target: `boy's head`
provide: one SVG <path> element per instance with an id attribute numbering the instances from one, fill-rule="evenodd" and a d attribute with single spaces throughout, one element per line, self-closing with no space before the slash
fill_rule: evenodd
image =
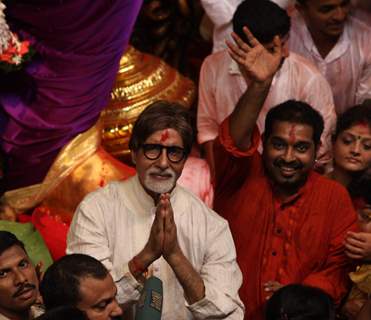
<path id="1" fill-rule="evenodd" d="M 266 320 L 280 320 L 284 319 L 297 320 L 310 320 L 314 319 L 319 320 L 335 320 L 335 307 L 331 297 L 319 288 L 312 287 L 299 284 L 290 284 L 276 291 L 267 303 L 266 310 Z"/>

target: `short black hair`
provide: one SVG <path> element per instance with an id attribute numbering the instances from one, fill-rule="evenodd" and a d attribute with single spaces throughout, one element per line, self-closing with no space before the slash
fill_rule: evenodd
<path id="1" fill-rule="evenodd" d="M 27 253 L 25 249 L 25 247 L 22 241 L 21 241 L 12 233 L 7 231 L 1 230 L 0 233 L 0 255 L 4 253 L 5 251 L 14 246 L 18 246 L 24 250 Z"/>
<path id="2" fill-rule="evenodd" d="M 290 18 L 287 13 L 287 12 L 275 3 L 269 0 L 245 0 L 239 4 L 234 14 L 232 22 L 233 22 L 233 30 L 240 38 L 246 42 L 248 42 L 242 28 L 246 25 L 258 41 L 263 44 L 271 42 L 276 35 L 283 37 L 290 31 Z"/>
<path id="3" fill-rule="evenodd" d="M 279 320 L 283 319 L 298 320 L 335 320 L 335 307 L 332 298 L 322 290 L 318 288 L 297 284 L 290 284 L 276 291 L 268 301 L 266 307 L 266 320 Z"/>
<path id="4" fill-rule="evenodd" d="M 342 114 L 338 117 L 335 131 L 333 140 L 337 140 L 336 139 L 339 135 L 339 134 L 353 126 L 362 123 L 366 124 L 371 129 L 371 102 L 366 102 L 361 105 L 356 105 L 348 109 Z"/>
<path id="5" fill-rule="evenodd" d="M 316 148 L 319 146 L 320 140 L 324 127 L 324 122 L 322 117 L 320 113 L 314 109 L 308 104 L 304 102 L 295 100 L 289 100 L 276 106 L 270 110 L 267 114 L 265 122 L 264 141 L 266 141 L 272 133 L 274 122 L 279 121 L 286 121 L 292 123 L 297 123 L 309 125 L 313 130 L 313 140 Z"/>
<path id="6" fill-rule="evenodd" d="M 68 319 L 73 320 L 88 320 L 88 318 L 85 312 L 80 310 L 75 307 L 69 306 L 62 306 L 50 310 L 35 319 L 36 320 L 64 320 Z"/>
<path id="7" fill-rule="evenodd" d="M 40 290 L 46 310 L 48 310 L 62 306 L 76 306 L 81 300 L 79 289 L 80 283 L 80 279 L 87 277 L 91 277 L 97 279 L 105 279 L 109 273 L 103 264 L 98 260 L 90 256 L 83 254 L 72 254 L 70 255 L 66 255 L 55 262 L 47 269 L 40 285 Z"/>
<path id="8" fill-rule="evenodd" d="M 177 103 L 166 101 L 156 101 L 146 108 L 139 116 L 134 125 L 129 143 L 130 150 L 135 152 L 138 151 L 148 137 L 157 131 L 170 128 L 176 130 L 182 139 L 187 156 L 190 153 L 194 139 L 194 131 L 192 127 L 192 117 L 190 111 L 183 106 Z"/>

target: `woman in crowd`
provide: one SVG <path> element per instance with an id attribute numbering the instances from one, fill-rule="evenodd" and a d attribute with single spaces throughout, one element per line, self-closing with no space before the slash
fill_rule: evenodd
<path id="1" fill-rule="evenodd" d="M 328 176 L 342 184 L 348 188 L 354 180 L 370 167 L 371 163 L 371 100 L 361 105 L 354 106 L 342 114 L 338 119 L 335 133 L 333 139 L 333 171 L 328 174 Z"/>

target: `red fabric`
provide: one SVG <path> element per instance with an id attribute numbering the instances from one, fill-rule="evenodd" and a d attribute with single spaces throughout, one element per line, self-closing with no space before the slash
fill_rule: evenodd
<path id="1" fill-rule="evenodd" d="M 45 242 L 54 261 L 64 256 L 66 251 L 66 242 L 69 226 L 71 222 L 69 214 L 65 213 L 60 209 L 55 209 L 42 206 L 37 208 L 33 211 L 32 218 L 32 222 L 37 230 L 39 231 Z"/>
<path id="2" fill-rule="evenodd" d="M 245 152 L 238 151 L 229 135 L 228 119 L 222 124 L 219 139 L 215 143 L 216 177 L 215 209 L 229 221 L 236 246 L 238 263 L 245 278 L 239 294 L 246 307 L 246 319 L 263 319 L 263 307 L 268 295 L 264 290 L 263 284 L 269 281 L 277 281 L 282 284 L 299 283 L 320 287 L 332 296 L 337 304 L 346 292 L 348 285 L 348 273 L 351 261 L 345 256 L 343 242 L 347 231 L 356 227 L 356 215 L 347 191 L 339 184 L 321 176 L 314 172 L 310 173 L 307 182 L 296 195 L 284 203 L 279 202 L 274 196 L 270 182 L 265 175 L 261 157 L 257 150 L 260 138 L 258 130 L 254 131 L 252 147 Z"/>

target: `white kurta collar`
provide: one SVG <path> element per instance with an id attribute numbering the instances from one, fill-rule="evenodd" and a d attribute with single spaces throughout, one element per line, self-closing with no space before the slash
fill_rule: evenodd
<path id="1" fill-rule="evenodd" d="M 344 30 L 342 34 L 336 44 L 327 55 L 324 59 L 323 59 L 318 50 L 314 42 L 305 22 L 300 13 L 296 13 L 297 18 L 300 22 L 299 24 L 301 27 L 301 34 L 303 41 L 304 47 L 316 57 L 316 59 L 320 61 L 324 60 L 326 63 L 330 63 L 342 56 L 348 49 L 350 45 L 349 25 L 350 21 L 348 20 L 344 26 Z"/>
<path id="2" fill-rule="evenodd" d="M 125 201 L 125 204 L 134 212 L 138 214 L 147 215 L 153 215 L 156 209 L 154 201 L 151 196 L 147 193 L 141 184 L 139 180 L 138 175 L 135 176 L 123 182 L 122 185 Z M 180 213 L 185 211 L 185 206 L 183 193 L 183 189 L 178 185 L 172 190 L 170 195 L 170 199 L 174 212 Z"/>

